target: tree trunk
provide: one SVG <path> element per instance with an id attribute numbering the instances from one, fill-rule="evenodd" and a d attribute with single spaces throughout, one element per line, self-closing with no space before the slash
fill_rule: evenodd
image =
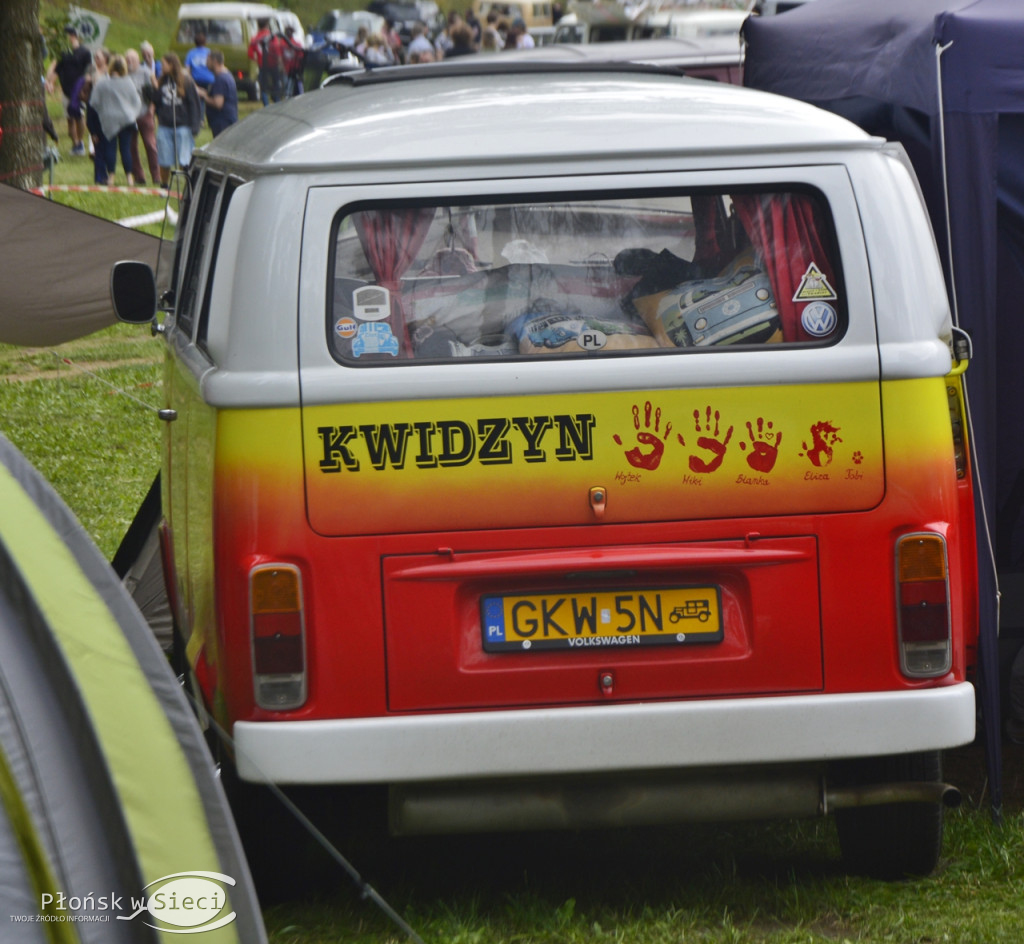
<path id="1" fill-rule="evenodd" d="M 24 190 L 42 183 L 43 157 L 46 144 L 43 123 L 46 105 L 42 84 L 43 68 L 38 18 L 39 0 L 1 0 L 0 5 L 0 144 L 0 184 L 11 184 Z"/>

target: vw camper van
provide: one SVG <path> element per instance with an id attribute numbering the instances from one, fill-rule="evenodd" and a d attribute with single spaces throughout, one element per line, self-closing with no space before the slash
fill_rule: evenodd
<path id="1" fill-rule="evenodd" d="M 930 872 L 939 857 L 943 807 L 959 795 L 941 779 L 941 752 L 974 739 L 976 702 L 970 678 L 977 627 L 972 478 L 960 379 L 968 358 L 954 331 L 928 218 L 904 152 L 838 118 L 784 98 L 626 64 L 498 60 L 353 72 L 230 128 L 194 156 L 161 326 L 166 350 L 162 507 L 165 569 L 179 637 L 204 708 L 234 735 L 233 765 L 242 781 L 369 788 L 387 795 L 390 829 L 399 834 L 664 823 L 692 820 L 835 815 L 849 867 L 891 877 Z M 154 314 L 153 274 L 140 263 L 122 263 L 111 276 L 116 308 L 126 321 L 147 322 Z"/>

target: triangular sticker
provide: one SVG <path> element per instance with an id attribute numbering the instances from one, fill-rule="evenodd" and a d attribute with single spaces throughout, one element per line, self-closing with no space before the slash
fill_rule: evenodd
<path id="1" fill-rule="evenodd" d="M 812 262 L 808 267 L 792 300 L 796 302 L 826 300 L 835 300 L 837 297 L 825 274 Z"/>

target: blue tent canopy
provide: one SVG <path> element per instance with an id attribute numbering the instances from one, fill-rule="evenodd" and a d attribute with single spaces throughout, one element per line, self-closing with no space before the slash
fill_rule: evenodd
<path id="1" fill-rule="evenodd" d="M 980 687 L 993 807 L 998 815 L 1001 805 L 1001 780 L 998 615 L 995 572 L 1024 572 L 1024 373 L 1018 360 L 1024 348 L 1024 319 L 1018 314 L 1024 294 L 1024 50 L 1024 8 L 1017 0 L 818 0 L 780 17 L 751 17 L 743 27 L 748 42 L 744 84 L 811 102 L 852 119 L 868 131 L 904 143 L 919 176 L 941 251 L 957 322 L 973 336 L 973 359 L 968 379 L 979 495 L 979 549 L 981 614 Z M 990 561 L 988 530 L 992 533 L 996 562 Z"/>

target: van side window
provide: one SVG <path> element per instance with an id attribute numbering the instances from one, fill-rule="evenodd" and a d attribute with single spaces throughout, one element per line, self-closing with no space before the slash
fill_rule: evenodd
<path id="1" fill-rule="evenodd" d="M 193 219 L 185 266 L 182 279 L 176 319 L 178 328 L 191 337 L 194 324 L 201 283 L 203 265 L 211 233 L 214 209 L 222 178 L 208 174 L 203 179 L 193 205 Z"/>
<path id="2" fill-rule="evenodd" d="M 742 189 L 537 203 L 355 206 L 340 214 L 334 229 L 334 250 L 326 328 L 331 351 L 339 362 L 355 365 L 478 357 L 595 356 L 738 349 L 767 345 L 819 345 L 837 342 L 845 329 L 846 314 L 840 266 L 828 204 L 817 190 L 795 188 L 769 191 Z"/>
<path id="3" fill-rule="evenodd" d="M 228 179 L 224 184 L 213 240 L 213 246 L 205 282 L 197 334 L 197 345 L 206 352 L 206 343 L 210 316 L 211 290 L 219 256 L 220 243 L 227 211 L 232 197 L 239 184 L 236 180 Z"/>

